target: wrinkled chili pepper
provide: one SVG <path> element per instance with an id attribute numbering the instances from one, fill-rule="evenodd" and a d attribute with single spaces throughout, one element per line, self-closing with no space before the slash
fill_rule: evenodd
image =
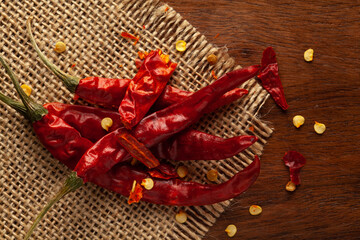
<path id="1" fill-rule="evenodd" d="M 16 77 L 4 59 L 0 55 L 0 61 L 13 83 L 21 99 L 23 105 L 21 108 L 19 104 L 14 104 L 14 100 L 9 101 L 9 99 L 2 95 L 1 100 L 11 106 L 31 121 L 35 132 L 40 141 L 49 151 L 54 157 L 66 165 L 70 168 L 74 168 L 74 166 L 87 149 L 89 149 L 93 144 L 91 141 L 81 136 L 79 132 L 57 116 L 50 113 L 41 105 L 36 103 L 28 96 L 25 93 L 22 89 Z"/>
<path id="2" fill-rule="evenodd" d="M 194 182 L 188 182 L 178 179 L 169 179 L 171 180 L 153 178 L 154 186 L 151 190 L 144 190 L 143 193 L 142 200 L 152 203 L 158 204 L 184 206 L 209 205 L 233 198 L 237 196 L 249 188 L 254 183 L 258 176 L 260 171 L 260 162 L 257 156 L 255 156 L 254 161 L 247 167 L 243 170 L 239 172 L 227 181 L 221 184 L 201 184 Z M 141 183 L 142 179 L 151 177 L 146 170 L 142 170 L 126 164 L 118 164 L 107 173 L 98 176 L 94 181 L 97 185 L 125 196 L 129 196 L 134 180 Z"/>
<path id="3" fill-rule="evenodd" d="M 295 184 L 298 185 L 301 183 L 300 176 L 300 171 L 302 167 L 306 164 L 306 160 L 303 155 L 302 155 L 296 151 L 289 151 L 284 155 L 283 160 L 285 164 L 285 165 L 289 167 L 291 181 Z"/>
<path id="4" fill-rule="evenodd" d="M 160 95 L 168 82 L 177 65 L 178 64 L 165 60 L 161 51 L 157 50 L 149 53 L 146 57 L 141 67 L 138 72 L 129 84 L 128 88 L 122 101 L 119 107 L 119 112 L 123 123 L 126 128 L 130 129 L 138 123 L 145 115 Z"/>
<path id="5" fill-rule="evenodd" d="M 286 101 L 282 84 L 279 76 L 278 65 L 275 52 L 272 47 L 269 47 L 264 50 L 263 55 L 261 62 L 261 67 L 262 69 L 257 78 L 260 79 L 262 85 L 270 94 L 276 103 L 284 110 L 288 109 L 288 105 Z"/>
<path id="6" fill-rule="evenodd" d="M 177 161 L 190 160 L 218 160 L 232 157 L 250 146 L 257 141 L 257 136 L 239 136 L 226 139 L 201 132 L 196 133 L 192 130 L 185 130 L 185 131 L 175 135 L 151 148 L 151 150 L 158 158 L 169 159 Z"/>
<path id="7" fill-rule="evenodd" d="M 186 100 L 154 113 L 146 117 L 132 130 L 132 134 L 147 147 L 151 147 L 165 140 L 175 134 L 183 130 L 200 119 L 209 105 L 216 101 L 220 96 L 255 76 L 261 67 L 256 65 L 233 71 L 226 74 L 210 85 L 203 88 L 191 95 Z M 120 134 L 120 130 L 115 130 L 104 137 L 94 144 L 82 157 L 75 168 L 76 173 L 86 182 L 97 177 L 96 176 L 109 170 L 116 164 L 123 161 L 129 160 L 130 158 L 125 149 L 117 142 L 118 134 Z"/>
<path id="8" fill-rule="evenodd" d="M 126 91 L 131 80 L 129 79 L 119 79 L 95 77 L 88 77 L 82 79 L 79 77 L 69 75 L 60 70 L 59 68 L 52 64 L 40 50 L 35 41 L 31 31 L 31 18 L 27 22 L 27 29 L 29 37 L 34 48 L 44 64 L 58 77 L 63 81 L 66 87 L 70 92 L 75 93 L 75 99 L 80 98 L 90 103 L 97 104 L 109 108 L 118 108 L 125 95 Z M 188 96 L 192 94 L 192 92 L 188 92 L 176 89 L 175 87 L 166 86 L 164 93 L 161 94 L 156 102 L 155 101 L 154 109 L 158 110 L 183 100 Z M 234 89 L 220 98 L 215 104 L 221 105 L 229 103 L 239 98 L 248 92 L 246 90 Z M 141 59 L 137 68 L 140 69 L 142 63 Z M 217 109 L 216 105 L 213 109 Z"/>

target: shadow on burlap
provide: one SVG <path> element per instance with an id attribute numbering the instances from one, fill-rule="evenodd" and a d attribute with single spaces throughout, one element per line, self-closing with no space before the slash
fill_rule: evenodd
<path id="1" fill-rule="evenodd" d="M 99 1 L 92 0 L 66 1 L 20 1 L 6 0 L 1 2 L 0 17 L 0 47 L 1 53 L 11 66 L 22 83 L 33 86 L 33 98 L 40 103 L 57 101 L 67 103 L 73 102 L 72 97 L 61 82 L 41 63 L 31 46 L 25 32 L 25 21 L 31 14 L 34 18 L 33 23 L 33 31 L 39 46 L 54 63 L 68 73 L 82 77 L 89 76 L 116 77 L 131 78 L 136 72 L 134 61 L 138 51 L 147 51 L 160 48 L 179 64 L 169 83 L 184 90 L 195 91 L 213 81 L 211 70 L 215 71 L 219 77 L 226 72 L 240 67 L 222 50 L 209 43 L 206 38 L 171 8 L 165 11 L 166 5 L 157 1 Z M 126 198 L 91 184 L 85 186 L 69 195 L 58 203 L 45 217 L 34 232 L 33 239 L 201 239 L 231 201 L 227 201 L 209 206 L 183 208 L 156 205 L 143 202 L 137 204 L 127 205 Z M 7 106 L 1 103 L 0 108 L 1 211 L 0 232 L 0 239 L 17 239 L 22 238 L 40 209 L 58 189 L 70 171 L 52 157 L 36 138 L 28 121 Z M 189 175 L 186 180 L 205 182 L 205 173 L 212 168 L 216 168 L 220 173 L 219 183 L 225 181 L 250 163 L 255 154 L 261 155 L 266 140 L 273 131 L 255 116 L 269 95 L 253 79 L 242 86 L 250 91 L 248 96 L 211 114 L 204 116 L 196 128 L 223 137 L 229 137 L 242 134 L 250 134 L 248 128 L 251 124 L 260 140 L 244 152 L 233 158 L 215 162 L 198 161 L 180 163 L 189 167 Z M 0 71 L 1 92 L 16 99 L 15 90 L 2 67 Z M 140 40 L 135 46 L 126 39 L 119 37 L 122 30 L 140 35 Z M 180 208 L 188 212 L 188 221 L 184 224 L 178 224 L 173 217 Z M 60 39 L 68 46 L 66 53 L 58 54 L 53 51 L 53 44 Z M 173 44 L 180 39 L 187 41 L 187 50 L 183 53 L 176 52 Z M 212 52 L 217 54 L 219 61 L 215 66 L 209 66 L 206 61 L 207 55 Z"/>

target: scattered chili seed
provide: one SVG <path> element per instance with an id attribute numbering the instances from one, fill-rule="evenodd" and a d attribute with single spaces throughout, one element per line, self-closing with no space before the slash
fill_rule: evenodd
<path id="1" fill-rule="evenodd" d="M 253 132 L 254 130 L 254 126 L 250 125 L 249 128 L 249 130 Z"/>
<path id="2" fill-rule="evenodd" d="M 73 68 L 77 65 L 75 63 L 71 65 L 70 68 Z"/>
<path id="3" fill-rule="evenodd" d="M 154 187 L 154 181 L 150 178 L 147 178 L 143 179 L 141 184 L 145 189 L 150 190 Z"/>
<path id="4" fill-rule="evenodd" d="M 308 62 L 311 62 L 313 59 L 314 50 L 313 49 L 309 49 L 305 51 L 304 54 L 304 60 Z"/>
<path id="5" fill-rule="evenodd" d="M 181 210 L 176 214 L 175 218 L 177 222 L 181 223 L 185 223 L 187 220 L 187 216 L 186 212 L 185 212 Z"/>
<path id="6" fill-rule="evenodd" d="M 55 43 L 54 51 L 58 53 L 61 53 L 65 51 L 66 49 L 66 44 L 63 42 L 59 41 Z"/>
<path id="7" fill-rule="evenodd" d="M 315 132 L 318 134 L 323 134 L 325 132 L 326 128 L 325 124 L 317 122 L 318 121 L 315 121 L 314 128 Z"/>
<path id="8" fill-rule="evenodd" d="M 182 40 L 178 40 L 176 43 L 176 50 L 180 52 L 184 52 L 186 49 L 186 42 Z"/>
<path id="9" fill-rule="evenodd" d="M 286 189 L 287 191 L 292 192 L 296 190 L 296 185 L 291 181 L 289 181 L 286 185 Z"/>
<path id="10" fill-rule="evenodd" d="M 178 174 L 180 178 L 184 178 L 188 173 L 188 171 L 187 167 L 183 166 L 181 166 L 177 168 L 177 174 Z"/>
<path id="11" fill-rule="evenodd" d="M 106 130 L 107 132 L 109 129 L 113 124 L 113 120 L 111 118 L 107 117 L 105 118 L 103 118 L 101 122 L 101 124 L 102 128 Z"/>
<path id="12" fill-rule="evenodd" d="M 21 87 L 27 96 L 31 96 L 30 95 L 32 91 L 31 87 L 25 84 L 24 84 L 22 85 L 21 86 Z"/>
<path id="13" fill-rule="evenodd" d="M 215 65 L 217 62 L 217 56 L 214 54 L 210 54 L 209 56 L 208 54 L 207 60 L 210 65 Z"/>
<path id="14" fill-rule="evenodd" d="M 214 169 L 212 169 L 208 171 L 206 177 L 207 175 L 207 178 L 208 180 L 213 182 L 217 181 L 218 175 L 218 171 Z"/>
<path id="15" fill-rule="evenodd" d="M 220 34 L 218 34 L 220 33 L 216 34 L 214 38 L 215 38 L 215 39 L 219 37 Z"/>
<path id="16" fill-rule="evenodd" d="M 216 79 L 217 79 L 217 77 L 214 70 L 212 70 L 211 73 L 213 78 Z"/>
<path id="17" fill-rule="evenodd" d="M 256 205 L 251 205 L 249 209 L 250 214 L 253 215 L 258 215 L 262 213 L 262 208 L 260 206 Z"/>
<path id="18" fill-rule="evenodd" d="M 293 117 L 293 125 L 297 128 L 298 128 L 304 124 L 305 120 L 305 119 L 304 117 L 300 115 L 297 115 Z"/>
<path id="19" fill-rule="evenodd" d="M 236 226 L 232 224 L 230 226 L 229 224 L 225 230 L 226 233 L 227 231 L 227 235 L 230 237 L 232 237 L 236 234 L 237 230 Z"/>

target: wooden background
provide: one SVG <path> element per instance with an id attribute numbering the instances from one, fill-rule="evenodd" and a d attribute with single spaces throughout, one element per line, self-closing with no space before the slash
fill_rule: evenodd
<path id="1" fill-rule="evenodd" d="M 229 53 L 240 64 L 244 66 L 259 63 L 262 52 L 267 46 L 271 46 L 277 51 L 281 78 L 283 83 L 286 97 L 290 107 L 285 113 L 270 98 L 263 108 L 260 117 L 270 122 L 275 131 L 269 141 L 261 158 L 262 164 L 261 174 L 255 185 L 244 194 L 238 197 L 211 229 L 204 239 L 227 239 L 224 230 L 228 224 L 235 224 L 239 231 L 233 239 L 360 239 L 360 108 L 360 1 L 311 0 L 299 1 L 282 0 L 274 1 L 259 0 L 255 1 L 247 0 L 242 1 L 220 0 L 197 1 L 189 0 L 169 0 L 165 1 L 184 17 L 211 41 L 219 46 L 227 46 Z M 285 186 L 289 179 L 288 169 L 283 165 L 282 158 L 287 150 L 297 150 L 307 158 L 307 164 L 301 171 L 302 185 L 293 193 L 285 192 Z M 305 125 L 297 130 L 292 124 L 292 116 L 302 114 L 306 120 Z M 326 124 L 327 130 L 323 135 L 317 135 L 313 129 L 314 120 Z M 259 216 L 251 216 L 248 211 L 248 207 L 253 204 L 257 204 L 263 207 L 263 213 Z M 314 48 L 314 62 L 306 63 L 303 59 L 303 52 L 309 48 Z M 219 38 L 213 38 L 219 33 Z"/>

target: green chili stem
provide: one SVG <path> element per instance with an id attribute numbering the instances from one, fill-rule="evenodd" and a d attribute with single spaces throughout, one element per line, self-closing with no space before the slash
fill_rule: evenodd
<path id="1" fill-rule="evenodd" d="M 41 118 L 49 112 L 41 105 L 35 102 L 28 96 L 26 94 L 21 87 L 17 78 L 6 62 L 0 54 L 0 61 L 13 83 L 17 92 L 19 95 L 21 100 L 25 107 L 27 111 L 27 116 L 32 122 L 39 121 Z"/>
<path id="2" fill-rule="evenodd" d="M 4 94 L 0 93 L 0 100 L 4 102 L 6 104 L 14 109 L 18 112 L 20 113 L 27 118 L 28 118 L 27 111 L 26 107 L 21 103 L 17 101 L 12 99 L 12 98 L 5 96 Z"/>
<path id="3" fill-rule="evenodd" d="M 24 239 L 25 240 L 29 239 L 34 230 L 40 221 L 52 206 L 56 203 L 63 197 L 69 193 L 74 191 L 79 188 L 83 185 L 83 181 L 81 178 L 77 177 L 76 172 L 72 172 L 68 177 L 60 190 L 55 196 L 54 198 L 49 201 L 38 215 L 30 228 L 27 233 Z"/>
<path id="4" fill-rule="evenodd" d="M 66 87 L 70 92 L 75 93 L 76 87 L 78 86 L 80 78 L 75 76 L 72 76 L 67 74 L 62 71 L 52 63 L 50 61 L 40 50 L 37 44 L 36 43 L 32 33 L 31 26 L 32 17 L 29 17 L 26 23 L 28 36 L 29 36 L 31 43 L 38 55 L 41 59 L 44 64 L 58 77 L 63 81 Z"/>

